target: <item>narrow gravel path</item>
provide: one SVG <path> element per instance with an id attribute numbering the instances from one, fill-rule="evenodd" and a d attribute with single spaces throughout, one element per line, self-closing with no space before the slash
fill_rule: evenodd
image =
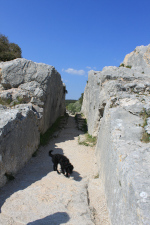
<path id="1" fill-rule="evenodd" d="M 78 144 L 78 135 L 82 133 L 76 127 L 74 117 L 70 116 L 64 129 L 59 133 L 58 137 L 53 139 L 46 147 L 40 147 L 37 157 L 31 159 L 21 171 L 16 175 L 16 179 L 7 183 L 4 187 L 0 189 L 0 206 L 1 210 L 0 217 L 0 225 L 57 225 L 61 224 L 76 225 L 110 225 L 104 192 L 100 178 L 96 178 L 98 171 L 94 152 L 94 148 Z M 57 172 L 53 171 L 53 165 L 51 159 L 48 155 L 49 150 L 53 149 L 55 153 L 60 153 L 66 155 L 74 166 L 74 171 L 70 178 L 66 178 L 63 174 L 57 174 Z"/>

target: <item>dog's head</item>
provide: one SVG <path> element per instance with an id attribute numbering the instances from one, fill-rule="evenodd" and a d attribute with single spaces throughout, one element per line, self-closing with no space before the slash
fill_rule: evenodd
<path id="1" fill-rule="evenodd" d="M 71 174 L 74 168 L 72 164 L 70 163 L 66 166 L 65 170 L 66 168 L 66 172 L 68 173 L 69 176 Z"/>

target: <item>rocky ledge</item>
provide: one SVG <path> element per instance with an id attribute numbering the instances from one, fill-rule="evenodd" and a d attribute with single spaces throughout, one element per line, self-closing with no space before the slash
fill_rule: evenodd
<path id="1" fill-rule="evenodd" d="M 99 167 L 99 173 L 104 183 L 108 206 L 112 224 L 116 225 L 137 224 L 149 224 L 150 218 L 149 210 L 150 208 L 150 126 L 150 45 L 137 47 L 132 53 L 127 55 L 119 67 L 106 67 L 101 71 L 90 71 L 87 84 L 85 89 L 82 110 L 82 112 L 87 119 L 88 127 L 88 131 L 90 135 L 97 136 L 97 143 L 96 150 L 97 160 Z"/>
<path id="2" fill-rule="evenodd" d="M 66 91 L 65 86 L 62 82 L 60 74 L 56 71 L 54 67 L 45 64 L 33 62 L 22 58 L 23 59 L 17 59 L 7 62 L 1 62 L 0 65 L 0 187 L 4 184 L 9 176 L 15 174 L 28 160 L 37 149 L 40 141 L 40 133 L 45 133 L 48 128 L 55 122 L 58 117 L 64 115 L 65 111 L 65 93 Z"/>

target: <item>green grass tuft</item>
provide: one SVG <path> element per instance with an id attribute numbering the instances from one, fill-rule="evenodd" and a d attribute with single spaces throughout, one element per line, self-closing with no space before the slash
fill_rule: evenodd
<path id="1" fill-rule="evenodd" d="M 131 70 L 132 66 L 130 65 L 125 66 L 124 62 L 123 64 L 122 62 L 119 66 L 119 67 L 123 67 L 130 68 Z"/>
<path id="2" fill-rule="evenodd" d="M 126 68 L 130 68 L 131 70 L 132 66 L 128 65 L 127 65 Z"/>
<path id="3" fill-rule="evenodd" d="M 85 135 L 85 139 L 84 140 L 80 142 L 80 140 L 78 141 L 80 145 L 82 145 L 94 147 L 96 145 L 97 139 L 98 138 L 91 136 L 93 135 L 89 135 L 87 132 Z"/>
<path id="4" fill-rule="evenodd" d="M 99 174 L 97 174 L 94 178 L 94 179 L 98 179 L 99 178 Z"/>
<path id="5" fill-rule="evenodd" d="M 150 134 L 149 134 L 145 132 L 144 132 L 142 136 L 141 141 L 145 143 L 149 143 L 150 141 Z"/>

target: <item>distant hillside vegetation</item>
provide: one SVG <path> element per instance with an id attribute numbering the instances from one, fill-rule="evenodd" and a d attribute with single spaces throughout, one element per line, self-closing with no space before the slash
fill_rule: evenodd
<path id="1" fill-rule="evenodd" d="M 78 100 L 65 100 L 66 108 L 70 103 L 74 103 Z"/>
<path id="2" fill-rule="evenodd" d="M 0 34 L 0 61 L 8 61 L 12 60 L 16 58 L 21 58 L 22 56 L 21 57 L 22 52 L 20 47 L 16 44 L 14 43 L 10 43 L 8 39 L 9 38 L 4 35 Z"/>
<path id="3" fill-rule="evenodd" d="M 77 113 L 75 112 L 80 112 L 81 110 L 81 108 L 83 100 L 83 93 L 82 93 L 80 98 L 77 100 L 66 100 L 66 109 L 73 114 Z"/>

